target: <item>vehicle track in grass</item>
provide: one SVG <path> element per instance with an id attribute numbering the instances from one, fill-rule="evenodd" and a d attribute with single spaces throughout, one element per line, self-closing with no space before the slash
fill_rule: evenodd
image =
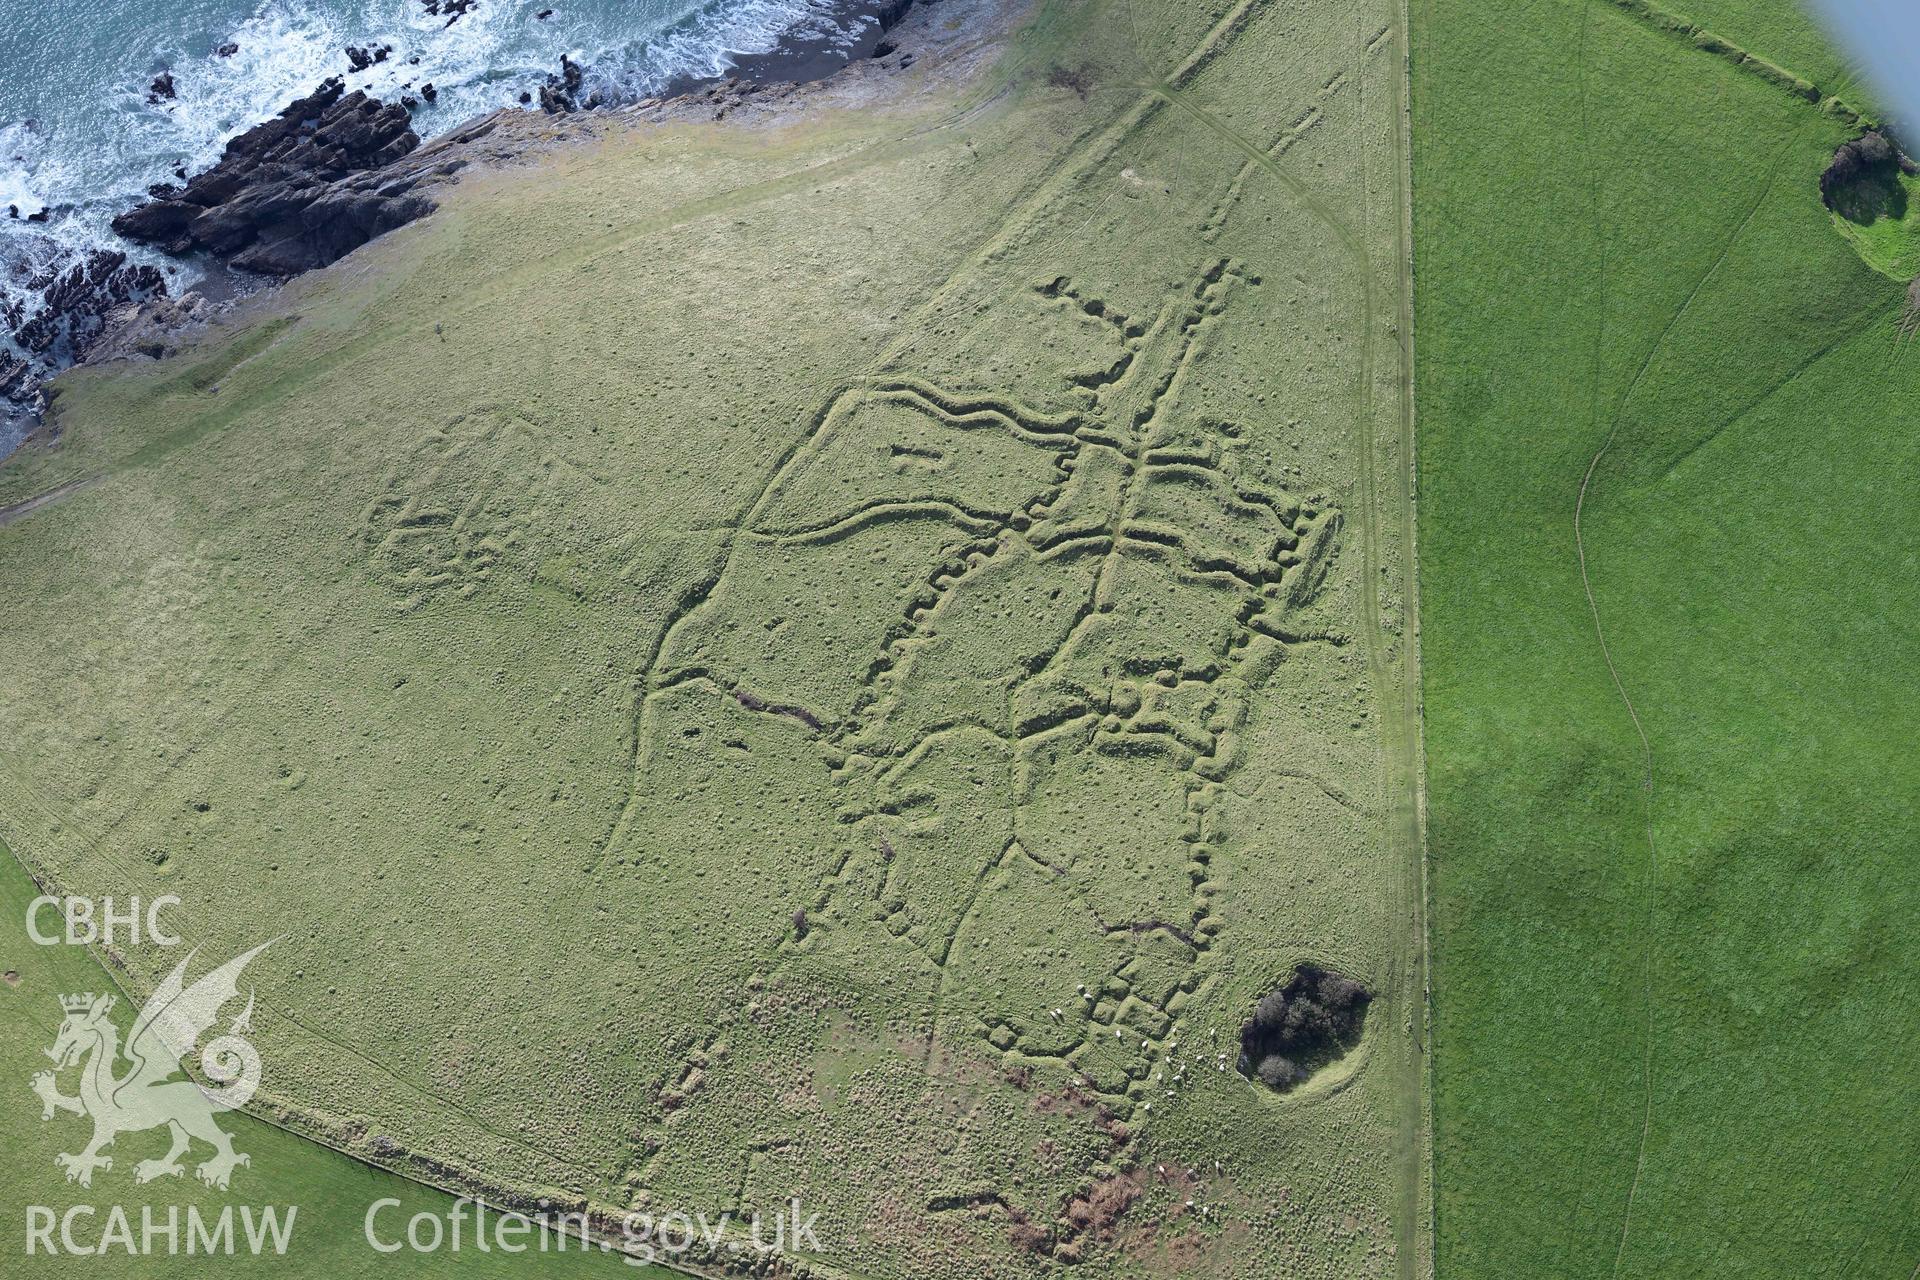
<path id="1" fill-rule="evenodd" d="M 1773 189 L 1783 160 L 1801 133 L 1791 133 L 1778 152 L 1759 193 L 1721 247 L 1720 252 L 1685 297 L 1646 352 L 1615 408 L 1607 435 L 1590 460 L 1578 489 L 1572 523 L 1580 580 L 1598 644 L 1611 683 L 1632 724 L 1640 747 L 1642 816 L 1647 852 L 1642 986 L 1645 1010 L 1642 1126 L 1611 1274 L 1618 1277 L 1630 1235 L 1632 1215 L 1644 1170 L 1653 1121 L 1655 1086 L 1655 1022 L 1653 984 L 1657 955 L 1657 936 L 1659 854 L 1654 822 L 1655 770 L 1651 741 L 1637 707 L 1627 689 L 1609 644 L 1591 580 L 1583 519 L 1586 503 L 1599 467 L 1616 442 L 1628 408 L 1656 359 L 1704 289 L 1718 274 Z M 1601 278 L 1605 278 L 1603 254 Z"/>

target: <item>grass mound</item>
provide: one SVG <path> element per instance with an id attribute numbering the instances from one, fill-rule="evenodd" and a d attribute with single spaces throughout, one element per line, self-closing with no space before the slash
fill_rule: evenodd
<path id="1" fill-rule="evenodd" d="M 1840 146 L 1820 179 L 1821 194 L 1837 229 L 1871 267 L 1892 278 L 1906 283 L 1920 274 L 1920 205 L 1912 198 L 1920 183 L 1913 162 L 1881 133 L 1871 131 Z"/>

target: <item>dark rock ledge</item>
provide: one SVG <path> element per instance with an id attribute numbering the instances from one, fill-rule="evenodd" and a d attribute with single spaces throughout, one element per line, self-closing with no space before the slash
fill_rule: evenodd
<path id="1" fill-rule="evenodd" d="M 204 252 L 225 260 L 236 269 L 272 276 L 288 276 L 325 265 L 380 234 L 425 215 L 435 206 L 415 190 L 415 178 L 384 172 L 421 145 L 403 105 L 382 103 L 358 91 L 348 94 L 338 77 L 283 109 L 278 116 L 233 138 L 218 163 L 178 188 L 169 183 L 152 189 L 152 200 L 116 217 L 112 228 L 122 237 L 176 254 Z"/>
<path id="2" fill-rule="evenodd" d="M 430 213 L 435 203 L 420 190 L 421 175 L 398 163 L 421 148 L 405 103 L 383 103 L 358 90 L 349 94 L 337 76 L 282 110 L 278 116 L 233 138 L 216 165 L 179 186 L 164 184 L 151 189 L 151 200 L 115 218 L 112 228 L 122 237 L 176 254 L 205 253 L 243 272 L 283 278 L 329 264 L 375 237 Z M 868 18 L 866 38 L 854 49 L 817 47 L 815 38 L 796 34 L 773 53 L 744 60 L 731 79 L 805 81 L 825 77 L 850 60 L 871 58 L 914 0 L 848 0 L 848 11 Z M 581 98 L 584 68 L 563 55 L 560 70 L 540 92 L 540 106 L 550 115 L 608 104 Z M 356 68 L 381 59 L 383 50 L 348 49 Z M 670 88 L 669 98 L 705 87 L 706 82 L 687 82 Z"/>
<path id="3" fill-rule="evenodd" d="M 62 278 L 30 281 L 46 302 L 33 316 L 16 307 L 1 316 L 21 350 L 17 356 L 0 348 L 0 422 L 38 423 L 48 402 L 42 383 L 68 364 L 167 354 L 185 333 L 220 319 L 253 278 L 282 279 L 332 263 L 364 243 L 433 211 L 431 192 L 468 166 L 519 163 L 549 144 L 593 136 L 615 117 L 717 119 L 750 102 L 784 111 L 813 83 L 876 74 L 886 78 L 911 66 L 925 53 L 973 46 L 982 27 L 999 31 L 1024 0 L 844 0 L 847 8 L 873 19 L 854 48 L 797 35 L 772 52 L 742 59 L 728 76 L 672 84 L 660 97 L 616 105 L 582 92 L 582 68 L 566 59 L 541 96 L 542 112 L 506 107 L 421 143 L 405 103 L 383 103 L 335 78 L 229 142 L 210 170 L 151 188 L 149 200 L 116 217 L 113 230 L 129 241 L 204 260 L 210 283 L 171 298 L 165 274 L 110 250 L 97 253 Z M 460 16 L 463 0 L 440 0 L 441 11 Z M 936 8 L 946 21 L 903 21 Z"/>
<path id="4" fill-rule="evenodd" d="M 427 190 L 473 163 L 497 163 L 516 157 L 530 144 L 528 138 L 489 138 L 512 111 L 479 117 L 422 146 L 404 106 L 374 100 L 332 79 L 270 120 L 232 139 L 214 167 L 181 183 L 150 188 L 150 200 L 116 217 L 113 229 L 123 238 L 177 255 L 197 255 L 207 263 L 207 282 L 174 299 L 166 273 L 105 248 L 69 268 L 29 276 L 25 265 L 14 267 L 16 292 L 0 306 L 0 316 L 18 351 L 0 346 L 0 437 L 9 423 L 33 427 L 47 407 L 43 383 L 68 366 L 137 354 L 158 357 L 172 346 L 167 335 L 216 319 L 228 306 L 231 295 L 249 292 L 248 278 L 282 279 L 331 263 L 357 247 L 435 209 Z"/>

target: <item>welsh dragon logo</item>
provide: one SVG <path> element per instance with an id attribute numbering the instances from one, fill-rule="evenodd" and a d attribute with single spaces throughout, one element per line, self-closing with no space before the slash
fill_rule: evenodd
<path id="1" fill-rule="evenodd" d="M 134 1168 L 139 1184 L 185 1172 L 181 1160 L 196 1139 L 211 1146 L 215 1153 L 195 1169 L 200 1181 L 226 1190 L 234 1167 L 251 1163 L 247 1155 L 234 1151 L 232 1136 L 217 1125 L 215 1115 L 240 1107 L 255 1094 L 260 1078 L 260 1056 L 243 1035 L 251 1030 L 253 994 L 225 1033 L 208 1041 L 198 1057 L 209 1087 L 182 1076 L 180 1065 L 216 1021 L 222 1007 L 238 996 L 238 979 L 245 966 L 271 943 L 263 943 L 187 985 L 184 981 L 191 954 L 174 969 L 140 1011 L 123 1051 L 110 1014 L 117 997 L 87 993 L 59 997 L 65 1016 L 48 1056 L 57 1065 L 32 1077 L 32 1088 L 43 1104 L 43 1121 L 61 1110 L 93 1119 L 93 1137 L 81 1152 L 54 1157 L 69 1181 L 90 1187 L 95 1170 L 112 1170 L 113 1158 L 102 1153 L 121 1134 L 167 1126 L 172 1145 L 162 1158 L 141 1160 Z M 78 1096 L 60 1094 L 56 1075 L 80 1064 Z"/>

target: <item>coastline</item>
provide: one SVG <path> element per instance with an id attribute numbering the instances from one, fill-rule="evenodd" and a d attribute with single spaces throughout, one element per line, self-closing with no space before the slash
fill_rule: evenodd
<path id="1" fill-rule="evenodd" d="M 791 28 L 772 51 L 734 55 L 728 72 L 717 76 L 685 76 L 670 82 L 657 97 L 671 99 L 698 92 L 711 85 L 733 79 L 756 84 L 809 83 L 833 76 L 850 64 L 887 53 L 887 37 L 918 3 L 922 8 L 938 0 L 845 0 L 835 20 L 844 25 L 858 21 L 862 32 L 850 45 L 833 41 L 815 29 Z"/>
<path id="2" fill-rule="evenodd" d="M 83 372 L 62 395 L 66 442 L 22 467 L 21 497 L 85 473 L 102 481 L 8 528 L 22 562 L 45 568 L 14 632 L 59 638 L 191 600 L 106 661 L 180 676 L 181 695 L 130 731 L 190 744 L 188 764 L 141 755 L 109 779 L 101 809 L 133 796 L 182 887 L 232 882 L 284 914 L 321 901 L 368 936 L 351 970 L 319 969 L 339 944 L 316 934 L 274 999 L 289 1015 L 268 1058 L 297 1065 L 260 1107 L 376 1165 L 615 1210 L 724 1197 L 743 1183 L 794 1189 L 839 1222 L 830 1260 L 854 1273 L 965 1277 L 975 1258 L 1015 1276 L 1106 1258 L 1113 1219 L 1200 1226 L 1188 1199 L 1220 1207 L 1223 1260 L 1296 1193 L 1327 1208 L 1268 1233 L 1247 1274 L 1293 1271 L 1363 1221 L 1378 1275 L 1403 1246 L 1403 1079 L 1386 1036 L 1303 1098 L 1274 1103 L 1208 1051 L 1303 961 L 1337 965 L 1404 1006 L 1411 950 L 1381 838 L 1371 678 L 1321 637 L 1359 637 L 1370 579 L 1391 611 L 1400 548 L 1352 486 L 1392 471 L 1381 423 L 1386 318 L 1364 262 L 1386 262 L 1389 224 L 1369 217 L 1360 250 L 1325 230 L 1339 218 L 1266 181 L 1362 155 L 1380 173 L 1393 100 L 1369 91 L 1371 117 L 1336 112 L 1263 167 L 1284 120 L 1232 139 L 1141 85 L 1132 37 L 1082 6 L 1052 6 L 955 94 L 956 58 L 914 57 L 916 33 L 990 13 L 989 0 L 945 0 L 906 18 L 897 52 L 792 91 L 727 79 L 667 102 L 562 118 L 515 113 L 481 141 L 523 162 L 536 129 L 562 143 L 533 163 L 467 168 L 436 218 L 265 300 L 174 359 Z M 1140 803 L 1091 882 L 1132 883 L 1126 859 L 1163 849 L 1157 888 L 1093 904 L 966 816 L 1001 803 L 1002 753 L 982 737 L 917 769 L 961 844 L 900 842 L 901 876 L 931 860 L 961 871 L 917 900 L 954 909 L 951 981 L 866 904 L 889 892 L 896 788 L 838 774 L 827 726 L 868 689 L 903 692 L 882 749 L 911 742 L 958 698 L 947 674 L 1018 685 L 1024 645 L 1054 646 L 1120 555 L 1147 577 L 1115 586 L 1117 631 L 1073 665 L 1146 685 L 1232 629 L 1253 594 L 1303 611 L 1329 581 L 1327 608 L 1286 625 L 1301 681 L 1222 713 L 1282 756 L 1218 749 L 1209 797 L 1243 766 L 1244 799 L 1189 829 L 1182 747 L 1109 754 L 1080 738 L 1040 802 L 1082 808 L 1090 787 Z M 1223 109 L 1295 39 L 1278 13 L 1187 31 L 1185 61 L 1154 81 Z M 1133 558 L 1114 531 L 1162 493 L 1180 567 L 1223 528 L 1248 531 L 1251 581 L 1215 573 L 1162 591 L 1165 539 Z M 985 1089 L 979 1141 L 949 1150 L 918 1119 L 953 1082 Z M 964 617 L 978 646 L 944 670 L 870 659 Z M 1237 1179 L 1232 1197 L 1135 1175 L 1196 1132 L 1192 1153 Z M 1321 51 L 1377 89 L 1396 57 L 1339 21 Z M 785 1127 L 816 1063 L 835 1078 L 792 1144 L 755 1166 L 752 1141 Z M 155 533 L 123 564 L 57 560 L 89 531 Z M 1381 1139 L 1320 1175 L 1271 1158 L 1278 1148 L 1351 1153 L 1356 1131 Z M 1000 1156 L 1046 1138 L 1070 1139 L 1019 1183 L 999 1180 Z M 439 1027 L 434 1014 L 476 996 L 517 1017 Z M 1298 820 L 1320 834 L 1298 862 L 1268 857 Z M 1121 1055 L 1082 1065 L 1050 1053 L 1065 1036 Z M 1048 608 L 1054 637 L 983 630 Z M 1039 999 L 1058 975 L 1115 1000 Z M 1325 771 L 1269 773 L 1326 742 Z M 283 757 L 305 783 L 289 802 L 270 773 Z M 232 705 L 240 711 L 205 734 L 185 718 Z M 1349 301 L 1379 342 L 1346 343 Z M 1129 996 L 1139 1041 L 1105 1025 Z M 1307 95 L 1327 88 L 1312 66 L 1286 82 Z M 579 891 L 502 895 L 516 879 Z"/>
<path id="3" fill-rule="evenodd" d="M 467 175 L 532 166 L 554 151 L 661 124 L 710 124 L 721 121 L 740 128 L 785 127 L 817 110 L 857 104 L 881 110 L 974 79 L 997 59 L 1018 21 L 1037 0 L 920 0 L 885 33 L 889 48 L 841 63 L 813 79 L 748 79 L 748 72 L 779 66 L 771 53 L 763 63 L 689 83 L 674 95 L 564 114 L 503 107 L 430 139 L 385 171 L 391 176 L 421 174 L 450 185 Z M 621 1248 L 621 1207 L 580 1189 L 565 1192 L 406 1146 L 324 1108 L 263 1091 L 245 1114 L 269 1126 L 421 1187 L 531 1212 L 548 1197 L 587 1217 L 590 1238 L 598 1245 Z M 299 282 L 299 276 L 225 290 L 225 297 L 208 298 L 178 325 L 144 307 L 71 368 L 92 368 L 124 359 L 149 365 L 197 342 L 208 330 L 257 322 L 284 303 L 282 285 Z M 47 510 L 102 481 L 90 472 L 9 505 L 0 505 L 0 527 Z M 58 446 L 61 427 L 58 403 L 51 403 L 41 424 L 11 456 L 17 464 L 26 445 Z M 724 1251 L 690 1257 L 673 1269 L 688 1275 L 734 1275 Z M 140 991 L 143 979 L 110 950 L 100 957 L 112 981 L 124 991 Z M 31 878 L 53 884 L 54 871 L 20 853 L 18 844 L 11 851 Z M 854 1275 L 811 1259 L 812 1276 Z M 10 458 L 0 451 L 0 470 Z"/>
<path id="4" fill-rule="evenodd" d="M 40 296 L 36 307 L 10 297 L 4 318 L 16 341 L 13 349 L 0 340 L 0 462 L 48 431 L 56 379 L 68 368 L 128 358 L 165 356 L 184 338 L 232 315 L 238 306 L 311 269 L 327 265 L 371 239 L 435 211 L 433 194 L 470 165 L 490 167 L 527 162 L 547 148 L 594 135 L 596 121 L 643 112 L 662 118 L 693 112 L 719 118 L 753 94 L 790 101 L 796 93 L 872 61 L 905 71 L 933 44 L 952 43 L 953 29 L 942 33 L 946 41 L 894 37 L 917 10 L 965 8 L 951 0 L 843 0 L 823 22 L 795 24 L 766 52 L 725 53 L 726 69 L 715 75 L 683 75 L 654 96 L 606 102 L 598 90 L 580 101 L 581 66 L 564 57 L 538 98 L 473 116 L 422 140 L 408 130 L 392 157 L 323 178 L 331 184 L 290 214 L 279 214 L 279 230 L 304 222 L 326 226 L 307 238 L 332 241 L 321 247 L 302 245 L 262 272 L 260 244 L 251 260 L 201 244 L 164 244 L 162 236 L 144 237 L 160 251 L 141 253 L 140 236 L 123 236 L 31 274 L 27 263 L 14 264 L 14 277 Z M 198 174 L 149 188 L 150 201 L 118 213 L 115 228 L 201 182 L 231 188 L 234 150 L 282 119 L 318 113 L 312 105 L 326 92 L 402 118 L 418 103 L 388 103 L 346 90 L 345 77 L 337 77 L 229 140 L 221 160 Z M 287 186 L 308 187 L 315 176 L 296 161 L 255 204 L 272 203 Z M 337 230 L 343 209 L 354 224 L 345 234 Z M 266 138 L 260 151 L 285 147 L 277 138 Z"/>

